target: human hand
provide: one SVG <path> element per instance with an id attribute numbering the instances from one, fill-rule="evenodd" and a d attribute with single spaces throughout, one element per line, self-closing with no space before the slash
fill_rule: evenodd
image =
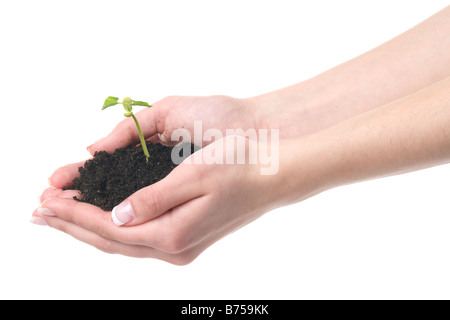
<path id="1" fill-rule="evenodd" d="M 80 164 L 69 165 L 58 170 L 50 177 L 57 189 L 47 189 L 42 196 L 43 205 L 32 214 L 35 219 L 40 219 L 51 227 L 62 231 L 105 252 L 122 254 L 127 256 L 156 258 L 180 265 L 189 263 L 214 242 L 254 220 L 269 210 L 282 204 L 286 197 L 286 172 L 284 166 L 277 175 L 261 175 L 261 163 L 253 164 L 219 164 L 195 163 L 194 156 L 203 158 L 209 154 L 223 151 L 224 157 L 230 152 L 236 155 L 238 143 L 229 142 L 244 139 L 246 153 L 259 142 L 235 136 L 228 136 L 209 145 L 188 158 L 171 172 L 166 178 L 133 194 L 124 205 L 127 214 L 132 207 L 132 219 L 121 227 L 116 226 L 111 219 L 111 212 L 106 212 L 95 206 L 70 199 L 74 191 L 63 191 L 59 189 L 68 184 L 78 173 L 77 169 Z M 290 147 L 283 145 L 282 152 L 286 152 Z"/>
<path id="2" fill-rule="evenodd" d="M 252 128 L 256 129 L 260 127 L 258 121 L 258 108 L 247 99 L 240 99 L 219 95 L 214 96 L 199 97 L 183 96 L 170 96 L 152 104 L 153 108 L 145 108 L 136 114 L 145 138 L 155 143 L 161 143 L 169 145 L 174 145 L 179 141 L 171 141 L 172 133 L 177 129 L 183 128 L 194 135 L 194 121 L 201 121 L 202 129 L 206 129 L 213 128 L 221 131 L 223 136 L 226 135 L 226 130 L 237 128 L 245 130 Z M 132 119 L 128 118 L 123 120 L 105 137 L 99 140 L 87 148 L 92 155 L 97 151 L 102 151 L 113 152 L 115 149 L 139 143 L 139 137 Z M 199 144 L 206 145 L 211 141 L 194 141 Z"/>
<path id="3" fill-rule="evenodd" d="M 189 165 L 184 163 L 178 167 L 165 179 L 132 195 L 119 208 L 133 208 L 132 221 L 128 221 L 122 229 L 127 229 L 126 233 L 111 222 L 111 212 L 105 212 L 94 206 L 72 200 L 73 196 L 81 197 L 78 191 L 68 190 L 62 191 L 63 187 L 71 187 L 73 179 L 79 175 L 78 170 L 83 162 L 60 167 L 49 179 L 53 188 L 46 189 L 41 198 L 43 205 L 33 213 L 34 219 L 70 234 L 79 239 L 108 252 L 120 252 L 127 255 L 138 256 L 154 256 L 176 263 L 183 263 L 192 259 L 213 242 L 236 228 L 245 224 L 265 212 L 265 205 L 258 196 L 250 195 L 251 192 L 262 191 L 250 183 L 254 178 L 257 166 L 241 165 Z M 182 128 L 194 134 L 193 122 L 201 120 L 204 129 L 215 128 L 226 134 L 226 129 L 240 128 L 244 130 L 257 127 L 255 112 L 255 108 L 246 101 L 223 96 L 210 97 L 168 97 L 154 104 L 153 108 L 143 110 L 137 114 L 145 136 L 154 142 L 162 142 L 172 145 L 171 136 L 175 129 Z M 87 148 L 92 153 L 101 150 L 112 152 L 117 148 L 139 142 L 134 125 L 129 119 L 124 119 L 108 136 Z M 223 142 L 218 142 L 212 148 L 223 147 Z M 261 183 L 266 189 L 269 184 Z M 202 141 L 205 145 L 211 141 Z M 157 234 L 153 229 L 161 230 Z M 121 216 L 118 208 L 117 217 Z M 125 213 L 125 218 L 132 216 Z M 149 238 L 146 233 L 154 235 Z M 268 177 L 260 177 L 268 181 Z"/>

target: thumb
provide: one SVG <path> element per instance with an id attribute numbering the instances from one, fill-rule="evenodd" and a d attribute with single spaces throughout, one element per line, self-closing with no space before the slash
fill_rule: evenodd
<path id="1" fill-rule="evenodd" d="M 113 222 L 118 226 L 124 225 L 129 226 L 139 225 L 158 217 L 173 208 L 201 195 L 201 191 L 198 183 L 194 183 L 195 180 L 188 176 L 191 168 L 180 165 L 176 168 L 165 178 L 154 184 L 139 190 L 117 206 L 113 208 L 112 213 Z"/>
<path id="2" fill-rule="evenodd" d="M 126 118 L 121 121 L 107 136 L 99 140 L 87 147 L 88 152 L 92 155 L 97 151 L 105 151 L 109 153 L 113 152 L 118 148 L 136 144 L 140 141 L 139 135 L 134 122 L 132 118 Z M 142 131 L 145 139 L 158 133 L 158 129 L 162 129 L 164 126 L 165 115 L 155 105 L 151 108 L 147 108 L 140 111 L 135 114 L 136 117 L 141 126 Z"/>

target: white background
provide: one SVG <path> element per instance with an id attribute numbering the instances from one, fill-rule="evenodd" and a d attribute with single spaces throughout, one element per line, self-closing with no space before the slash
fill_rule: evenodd
<path id="1" fill-rule="evenodd" d="M 180 267 L 152 259 L 137 259 L 103 253 L 53 229 L 33 225 L 28 221 L 51 172 L 59 166 L 87 158 L 86 146 L 109 132 L 122 117 L 122 111 L 99 112 L 104 98 L 109 95 L 155 101 L 169 95 L 199 95 L 224 94 L 239 97 L 253 96 L 304 80 L 369 50 L 410 28 L 446 6 L 448 1 L 169 1 L 6 1 L 0 1 L 0 59 L 1 143 L 0 298 L 58 299 L 369 299 L 450 298 L 450 206 L 449 202 L 450 166 L 442 166 L 410 174 L 357 184 L 329 191 L 301 203 L 273 211 L 215 244 L 188 266 Z M 128 278 L 116 278 L 120 270 L 130 270 Z"/>

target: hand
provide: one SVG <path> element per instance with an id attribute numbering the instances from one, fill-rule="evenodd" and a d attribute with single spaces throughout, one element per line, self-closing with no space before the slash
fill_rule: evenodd
<path id="1" fill-rule="evenodd" d="M 58 189 L 76 175 L 76 165 L 70 165 L 56 172 L 51 179 L 61 184 L 43 194 L 43 205 L 32 214 L 35 220 L 65 232 L 104 251 L 139 257 L 152 257 L 178 264 L 187 264 L 214 242 L 262 215 L 269 210 L 290 203 L 297 202 L 331 188 L 368 179 L 402 173 L 448 162 L 450 158 L 450 129 L 449 94 L 450 76 L 414 94 L 347 121 L 339 125 L 303 138 L 280 141 L 279 150 L 279 172 L 274 175 L 261 175 L 262 163 L 250 164 L 190 164 L 196 155 L 216 154 L 225 148 L 225 156 L 230 151 L 237 155 L 236 147 L 226 142 L 237 137 L 229 136 L 214 142 L 188 158 L 164 179 L 133 194 L 121 209 L 130 217 L 122 227 L 117 227 L 111 220 L 111 214 L 91 205 L 68 199 L 69 193 Z M 246 140 L 246 155 L 254 144 L 259 148 L 263 146 L 260 141 Z M 49 199 L 52 193 L 56 198 Z M 274 144 L 269 146 L 273 152 Z"/>
<path id="2" fill-rule="evenodd" d="M 232 140 L 245 139 L 242 137 L 228 136 L 209 145 L 188 158 L 171 172 L 166 178 L 129 196 L 128 202 L 133 211 L 133 219 L 121 227 L 116 226 L 111 219 L 111 212 L 106 212 L 95 206 L 70 199 L 74 191 L 63 191 L 56 189 L 48 189 L 42 196 L 43 205 L 33 213 L 33 217 L 44 220 L 49 226 L 67 233 L 78 239 L 106 252 L 123 254 L 128 256 L 157 258 L 180 265 L 189 263 L 214 242 L 254 220 L 269 210 L 280 205 L 285 198 L 282 180 L 286 180 L 285 171 L 276 175 L 260 175 L 261 164 L 195 164 L 193 157 L 203 156 L 223 149 L 225 154 L 232 151 L 236 154 L 237 143 L 230 144 Z M 57 182 L 57 188 L 67 185 L 69 180 L 77 175 L 77 164 L 67 166 L 56 171 L 52 176 L 52 181 Z M 258 142 L 246 140 L 246 151 L 248 155 L 250 145 Z M 291 148 L 283 144 L 283 153 Z"/>
<path id="3" fill-rule="evenodd" d="M 171 141 L 172 134 L 176 129 L 183 128 L 189 131 L 193 138 L 194 125 L 194 121 L 201 121 L 203 130 L 211 128 L 220 130 L 224 136 L 226 133 L 226 129 L 232 129 L 237 128 L 245 130 L 252 128 L 260 128 L 258 121 L 257 109 L 255 105 L 246 99 L 239 99 L 226 96 L 191 97 L 175 96 L 171 96 L 154 103 L 152 108 L 145 109 L 140 111 L 136 115 L 142 128 L 144 137 L 152 142 L 173 145 L 178 142 Z M 117 148 L 123 147 L 139 143 L 139 137 L 132 119 L 128 118 L 121 121 L 110 134 L 88 147 L 88 151 L 93 155 L 97 151 L 103 151 L 112 152 Z M 203 145 L 209 144 L 209 141 L 203 141 Z"/>
<path id="4" fill-rule="evenodd" d="M 190 165 L 185 161 L 163 180 L 133 194 L 121 207 L 133 208 L 133 219 L 120 229 L 111 220 L 111 212 L 106 212 L 94 206 L 72 200 L 74 195 L 80 197 L 79 192 L 71 190 L 63 191 L 62 187 L 71 187 L 73 179 L 78 176 L 78 167 L 82 166 L 83 162 L 67 165 L 57 170 L 49 179 L 53 188 L 46 189 L 41 197 L 42 207 L 34 212 L 33 219 L 70 234 L 76 238 L 108 252 L 116 252 L 133 256 L 155 257 L 177 264 L 183 264 L 189 262 L 212 243 L 241 226 L 255 219 L 266 211 L 271 199 L 275 200 L 278 188 L 270 187 L 274 183 L 267 183 L 269 176 L 261 176 L 258 165 Z M 171 144 L 170 137 L 175 129 L 183 128 L 193 133 L 193 120 L 202 120 L 202 127 L 219 129 L 225 134 L 226 129 L 239 128 L 244 130 L 257 127 L 253 106 L 245 101 L 223 96 L 212 97 L 169 97 L 155 103 L 153 108 L 145 109 L 137 114 L 145 136 L 154 142 L 163 142 Z M 113 151 L 117 148 L 139 142 L 134 125 L 129 119 L 124 119 L 108 136 L 87 148 L 92 153 L 99 150 Z M 223 142 L 231 137 L 213 143 L 201 152 L 224 147 Z M 261 198 L 263 192 L 268 194 Z M 260 183 L 253 185 L 260 179 Z"/>

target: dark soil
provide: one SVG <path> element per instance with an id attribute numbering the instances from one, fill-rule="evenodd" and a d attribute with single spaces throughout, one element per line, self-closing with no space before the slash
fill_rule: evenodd
<path id="1" fill-rule="evenodd" d="M 133 146 L 117 149 L 114 153 L 110 154 L 104 151 L 96 152 L 93 159 L 86 161 L 84 167 L 79 168 L 80 176 L 72 181 L 74 185 L 71 189 L 79 190 L 82 194 L 82 199 L 74 198 L 76 200 L 89 203 L 99 207 L 108 212 L 136 191 L 152 184 L 166 177 L 177 165 L 172 162 L 171 157 L 172 147 L 147 142 L 150 157 L 147 163 L 141 146 Z M 193 144 L 191 147 L 191 153 L 195 151 Z"/>

